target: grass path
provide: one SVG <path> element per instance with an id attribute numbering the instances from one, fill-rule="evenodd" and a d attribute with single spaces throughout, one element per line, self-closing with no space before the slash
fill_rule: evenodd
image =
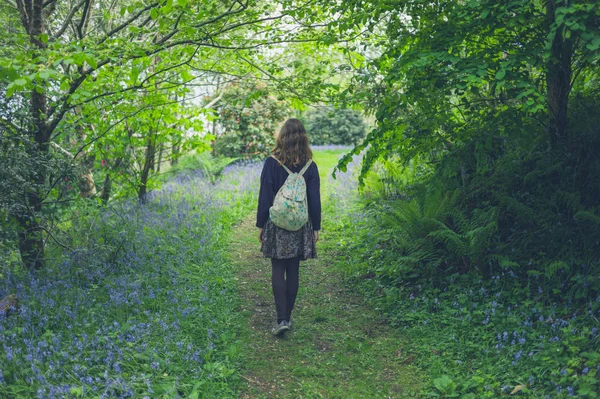
<path id="1" fill-rule="evenodd" d="M 240 335 L 244 348 L 241 398 L 395 398 L 414 397 L 419 385 L 418 375 L 402 355 L 408 343 L 400 334 L 385 324 L 376 311 L 365 304 L 360 296 L 345 285 L 341 273 L 331 266 L 336 261 L 331 238 L 327 233 L 329 215 L 325 215 L 318 250 L 319 258 L 301 263 L 299 294 L 293 316 L 294 326 L 283 338 L 273 337 L 270 332 L 275 316 L 274 304 L 270 283 L 270 260 L 261 257 L 253 213 L 234 228 L 231 235 L 230 260 L 239 271 L 237 281 L 242 301 L 240 311 L 247 323 Z M 326 174 L 337 158 L 337 153 L 314 154 L 324 180 Z"/>

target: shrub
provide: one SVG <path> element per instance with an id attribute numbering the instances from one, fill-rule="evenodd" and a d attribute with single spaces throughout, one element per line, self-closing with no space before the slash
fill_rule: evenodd
<path id="1" fill-rule="evenodd" d="M 335 145 L 353 145 L 358 143 L 365 137 L 366 129 L 363 119 L 360 113 L 351 109 L 342 108 L 338 109 L 331 107 L 322 107 L 307 111 L 302 118 L 310 138 L 311 144 L 316 145 L 334 144 Z"/>
<path id="2" fill-rule="evenodd" d="M 219 118 L 219 122 L 223 129 L 222 133 L 217 135 L 214 145 L 214 153 L 230 157 L 239 157 L 247 159 L 256 159 L 265 157 L 273 146 L 275 141 L 276 128 L 283 120 L 290 110 L 287 103 L 270 94 L 266 85 L 258 82 L 246 81 L 241 83 L 229 84 L 224 90 L 222 99 L 217 103 L 217 110 Z"/>

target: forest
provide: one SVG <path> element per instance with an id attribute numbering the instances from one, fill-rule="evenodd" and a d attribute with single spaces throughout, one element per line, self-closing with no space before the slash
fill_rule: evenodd
<path id="1" fill-rule="evenodd" d="M 600 2 L 581 0 L 221 0 L 0 0 L 0 398 L 568 398 L 600 397 L 600 29 Z M 254 225 L 261 169 L 284 121 L 292 116 L 304 122 L 319 170 L 324 213 L 318 258 L 303 265 L 295 328 L 283 340 L 266 334 L 273 313 L 269 266 L 260 254 Z"/>

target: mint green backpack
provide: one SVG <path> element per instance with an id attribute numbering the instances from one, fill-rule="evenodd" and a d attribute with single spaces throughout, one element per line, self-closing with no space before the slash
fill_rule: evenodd
<path id="1" fill-rule="evenodd" d="M 308 215 L 306 189 L 306 184 L 303 175 L 312 162 L 310 159 L 299 173 L 294 173 L 284 165 L 276 158 L 271 156 L 276 160 L 284 167 L 288 174 L 287 179 L 277 193 L 274 200 L 273 205 L 269 210 L 270 218 L 273 224 L 283 229 L 291 231 L 296 231 L 302 228 L 308 222 Z"/>

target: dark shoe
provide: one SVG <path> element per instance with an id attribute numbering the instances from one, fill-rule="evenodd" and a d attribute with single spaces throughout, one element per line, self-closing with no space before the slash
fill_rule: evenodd
<path id="1" fill-rule="evenodd" d="M 285 320 L 280 323 L 276 324 L 276 325 L 272 330 L 272 334 L 276 336 L 280 336 L 284 334 L 285 332 L 289 330 L 289 327 L 287 321 L 286 322 Z"/>

